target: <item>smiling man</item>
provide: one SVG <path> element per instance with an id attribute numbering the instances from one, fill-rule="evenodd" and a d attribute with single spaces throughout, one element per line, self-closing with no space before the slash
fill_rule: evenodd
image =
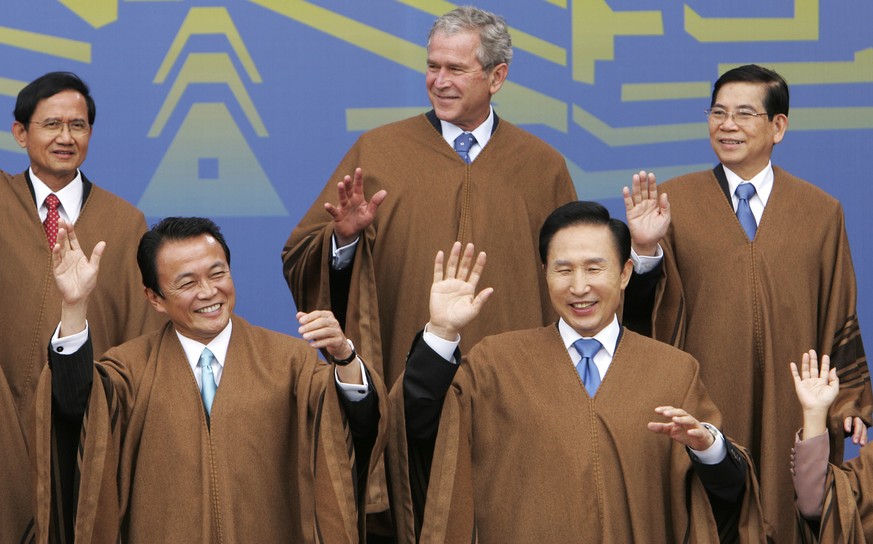
<path id="1" fill-rule="evenodd" d="M 471 241 L 491 254 L 493 264 L 484 279 L 498 291 L 482 318 L 468 327 L 463 346 L 470 347 L 487 334 L 542 325 L 554 319 L 545 284 L 535 265 L 537 230 L 552 209 L 577 197 L 563 156 L 541 140 L 499 117 L 490 102 L 506 81 L 513 52 L 506 22 L 497 15 L 471 7 L 460 7 L 436 19 L 428 37 L 425 82 L 432 111 L 372 130 L 361 136 L 337 168 L 313 206 L 290 235 L 282 254 L 286 278 L 299 310 L 331 307 L 353 340 L 368 355 L 389 386 L 402 373 L 409 339 L 427 317 L 426 286 L 419 281 L 437 250 L 457 240 Z M 374 494 L 375 509 L 387 508 L 385 492 Z M 531 256 L 518 262 L 517 255 Z"/>
<path id="2" fill-rule="evenodd" d="M 402 383 L 394 389 L 398 439 L 391 459 L 409 461 L 395 465 L 396 513 L 403 542 L 462 542 L 474 535 L 482 542 L 706 542 L 759 541 L 763 536 L 753 484 L 743 454 L 716 429 L 721 417 L 700 379 L 698 364 L 690 355 L 622 328 L 615 315 L 631 273 L 630 236 L 627 227 L 594 202 L 572 202 L 555 210 L 541 228 L 539 252 L 552 303 L 560 318 L 547 326 L 486 337 L 462 358 L 457 344 L 467 325 L 479 317 L 486 301 L 498 293 L 490 288 L 474 293 L 485 264 L 484 252 L 473 262 L 474 246 L 455 244 L 446 263 L 441 251 L 436 258 L 429 304 L 430 322 L 413 344 Z"/>
<path id="3" fill-rule="evenodd" d="M 50 347 L 51 377 L 44 378 L 39 399 L 47 403 L 46 387 L 50 381 L 52 407 L 66 423 L 85 420 L 80 458 L 80 505 L 75 522 L 75 542 L 319 542 L 354 543 L 362 540 L 363 499 L 367 478 L 382 445 L 378 438 L 387 395 L 378 376 L 369 375 L 329 310 L 298 314 L 301 335 L 307 342 L 253 326 L 234 313 L 235 290 L 230 267 L 230 252 L 216 224 L 205 218 L 166 218 L 143 236 L 137 256 L 148 301 L 170 320 L 164 328 L 110 349 L 96 364 L 92 359 L 88 302 L 106 246 L 100 242 L 87 260 L 72 229 L 62 225 L 54 251 L 53 274 L 63 300 L 61 321 Z M 47 418 L 38 412 L 38 482 L 48 481 Z M 42 538 L 50 497 L 44 485 L 38 485 L 37 538 Z M 325 350 L 332 364 L 319 360 L 316 348 Z"/>
<path id="4" fill-rule="evenodd" d="M 79 169 L 86 158 L 95 123 L 96 107 L 87 85 L 70 72 L 54 72 L 43 75 L 23 88 L 17 98 L 11 132 L 17 143 L 28 153 L 30 167 L 14 177 L 0 171 L 0 284 L 2 303 L 0 310 L 0 336 L 4 341 L 0 365 L 0 482 L 0 542 L 29 541 L 32 528 L 30 469 L 26 451 L 33 445 L 28 433 L 32 425 L 34 391 L 45 362 L 44 348 L 62 312 L 60 298 L 51 276 L 51 248 L 54 243 L 59 219 L 75 224 L 82 244 L 88 252 L 102 239 L 111 246 L 103 261 L 104 273 L 98 282 L 91 302 L 90 319 L 94 326 L 93 345 L 97 354 L 159 326 L 161 320 L 142 295 L 135 259 L 136 244 L 147 227 L 142 213 L 133 206 L 89 181 Z M 73 497 L 74 481 L 61 476 L 72 472 L 61 470 L 52 482 L 65 504 Z M 74 453 L 79 434 L 72 428 L 68 437 L 58 437 L 58 448 L 69 447 Z M 57 530 L 70 532 L 71 526 Z"/>
<path id="5" fill-rule="evenodd" d="M 795 357 L 798 346 L 828 354 L 840 377 L 841 389 L 828 418 L 835 463 L 842 459 L 844 433 L 851 433 L 856 443 L 864 443 L 873 407 L 873 395 L 856 312 L 856 284 L 841 203 L 816 187 L 771 164 L 774 147 L 783 141 L 788 127 L 789 93 L 787 84 L 777 73 L 752 64 L 727 71 L 715 83 L 708 115 L 710 143 L 720 162 L 713 170 L 689 174 L 656 186 L 654 176 L 642 171 L 624 191 L 628 222 L 633 238 L 635 272 L 625 296 L 624 321 L 688 352 L 701 362 L 701 374 L 717 404 L 723 409 L 725 432 L 749 447 L 758 468 L 766 517 L 777 528 L 776 542 L 794 542 L 797 538 L 796 514 L 785 457 L 802 422 L 792 383 L 785 375 L 784 365 Z"/>

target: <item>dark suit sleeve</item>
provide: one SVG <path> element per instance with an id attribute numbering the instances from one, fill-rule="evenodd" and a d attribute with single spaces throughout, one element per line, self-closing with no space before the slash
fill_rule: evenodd
<path id="1" fill-rule="evenodd" d="M 725 457 L 720 463 L 713 465 L 708 465 L 700 463 L 691 451 L 687 450 L 691 458 L 694 471 L 707 493 L 718 530 L 720 543 L 739 542 L 739 532 L 740 516 L 742 508 L 742 499 L 745 489 L 748 466 L 745 460 L 738 450 L 729 440 L 725 439 L 725 443 L 727 451 Z"/>
<path id="2" fill-rule="evenodd" d="M 372 385 L 372 381 L 365 366 L 362 371 L 366 374 L 369 383 L 367 394 L 364 398 L 358 401 L 349 400 L 337 384 L 338 397 L 347 417 L 353 438 L 369 438 L 374 439 L 378 433 L 378 426 L 380 419 L 378 395 Z M 359 364 L 357 360 L 351 364 Z"/>
<path id="3" fill-rule="evenodd" d="M 52 372 L 52 394 L 53 406 L 57 414 L 67 419 L 81 421 L 85 411 L 91 389 L 93 378 L 93 347 L 89 333 L 88 339 L 79 350 L 73 353 L 65 354 L 54 350 L 50 344 L 48 348 L 49 362 Z"/>
<path id="4" fill-rule="evenodd" d="M 726 453 L 725 458 L 718 464 L 710 465 L 701 463 L 693 453 L 688 450 L 695 472 L 709 495 L 731 502 L 738 500 L 742 495 L 745 488 L 746 478 L 748 468 L 745 460 L 734 445 L 730 441 L 725 439 Z"/>
<path id="5" fill-rule="evenodd" d="M 54 444 L 52 455 L 52 494 L 54 499 L 61 502 L 60 508 L 53 506 L 53 518 L 59 511 L 64 513 L 58 516 L 57 526 L 64 534 L 68 542 L 72 542 L 74 538 L 78 491 L 77 472 L 77 457 L 83 419 L 91 389 L 93 378 L 93 349 L 89 332 L 88 340 L 74 353 L 64 354 L 55 350 L 48 346 L 48 354 L 52 380 L 52 436 Z"/>
<path id="6" fill-rule="evenodd" d="M 622 314 L 622 325 L 633 331 L 646 336 L 652 337 L 652 316 L 654 309 L 655 292 L 662 272 L 663 258 L 654 269 L 644 274 L 632 273 L 630 280 L 625 290 Z"/>
<path id="7" fill-rule="evenodd" d="M 437 433 L 444 399 L 460 365 L 445 360 L 422 340 L 421 331 L 414 340 L 407 359 L 407 364 L 403 380 L 404 402 L 407 435 L 409 439 L 424 440 L 433 440 Z M 460 360 L 460 350 L 455 350 L 455 360 Z"/>
<path id="8" fill-rule="evenodd" d="M 345 330 L 345 325 L 350 288 L 353 264 L 351 263 L 341 270 L 335 270 L 329 262 L 328 268 L 329 272 L 330 298 L 331 310 L 338 321 L 341 329 Z"/>

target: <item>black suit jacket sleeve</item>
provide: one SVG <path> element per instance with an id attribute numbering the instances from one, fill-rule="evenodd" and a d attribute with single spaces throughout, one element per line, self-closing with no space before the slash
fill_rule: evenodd
<path id="1" fill-rule="evenodd" d="M 422 340 L 422 335 L 420 331 L 415 337 L 407 359 L 407 364 L 403 380 L 404 404 L 408 439 L 423 440 L 433 440 L 437 433 L 444 399 L 460 365 L 445 360 Z M 460 351 L 456 350 L 454 357 L 459 361 L 461 356 Z"/>
<path id="2" fill-rule="evenodd" d="M 54 350 L 51 345 L 48 346 L 49 362 L 52 372 L 52 393 L 53 407 L 58 415 L 67 419 L 81 421 L 84 414 L 90 393 L 93 380 L 93 347 L 89 333 L 88 339 L 76 352 L 67 354 Z"/>
<path id="3" fill-rule="evenodd" d="M 688 450 L 696 474 L 710 496 L 715 496 L 723 500 L 733 502 L 740 498 L 745 488 L 748 467 L 745 460 L 738 450 L 729 440 L 725 439 L 726 453 L 725 458 L 719 463 L 712 465 L 701 463 L 692 451 Z"/>
<path id="4" fill-rule="evenodd" d="M 746 484 L 748 466 L 744 458 L 736 447 L 730 441 L 725 439 L 725 443 L 727 450 L 725 458 L 719 463 L 714 465 L 708 465 L 700 463 L 692 452 L 688 450 L 693 465 L 694 471 L 704 487 L 709 498 L 711 508 L 718 530 L 720 542 L 727 543 L 740 542 L 739 533 L 740 516 L 743 503 L 742 499 Z"/>
<path id="5" fill-rule="evenodd" d="M 378 395 L 372 385 L 372 380 L 365 366 L 362 371 L 366 374 L 369 383 L 367 394 L 363 399 L 356 401 L 348 399 L 337 384 L 336 386 L 341 405 L 348 419 L 349 425 L 353 438 L 369 438 L 374 439 L 378 433 L 378 426 L 380 419 Z M 359 364 L 356 360 L 350 364 Z"/>
<path id="6" fill-rule="evenodd" d="M 88 339 L 82 347 L 74 353 L 64 354 L 53 349 L 50 343 L 48 349 L 49 364 L 52 371 L 52 433 L 54 444 L 52 455 L 52 495 L 58 497 L 61 503 L 60 508 L 53 506 L 53 517 L 60 511 L 57 529 L 63 532 L 68 542 L 73 542 L 77 507 L 78 488 L 77 477 L 77 455 L 83 419 L 91 389 L 93 378 L 93 349 L 89 333 Z"/>

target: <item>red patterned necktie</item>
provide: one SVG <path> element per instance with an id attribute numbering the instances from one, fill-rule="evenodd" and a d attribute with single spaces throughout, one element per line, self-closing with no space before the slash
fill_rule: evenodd
<path id="1" fill-rule="evenodd" d="M 46 218 L 43 223 L 50 250 L 54 247 L 57 239 L 59 216 L 58 207 L 60 203 L 58 197 L 54 194 L 49 194 L 44 201 L 48 211 Z"/>

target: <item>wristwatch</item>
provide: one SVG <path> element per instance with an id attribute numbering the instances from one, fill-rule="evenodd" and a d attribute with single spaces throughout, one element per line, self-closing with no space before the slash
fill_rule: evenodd
<path id="1" fill-rule="evenodd" d="M 345 366 L 349 364 L 357 358 L 357 354 L 353 342 L 349 339 L 347 339 L 348 344 L 351 349 L 351 354 L 347 358 L 341 359 L 331 356 L 332 362 L 338 366 Z"/>

